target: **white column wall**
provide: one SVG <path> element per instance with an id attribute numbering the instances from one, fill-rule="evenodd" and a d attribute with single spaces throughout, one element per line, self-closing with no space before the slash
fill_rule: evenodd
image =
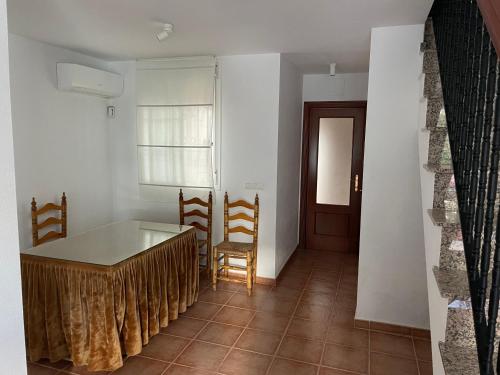
<path id="1" fill-rule="evenodd" d="M 372 28 L 365 149 L 363 199 L 362 203 L 358 291 L 356 318 L 361 319 L 429 329 L 429 322 L 421 196 L 419 174 L 419 160 L 417 143 L 419 107 L 421 92 L 419 77 L 422 71 L 422 57 L 419 52 L 420 43 L 423 39 L 424 25 Z"/>

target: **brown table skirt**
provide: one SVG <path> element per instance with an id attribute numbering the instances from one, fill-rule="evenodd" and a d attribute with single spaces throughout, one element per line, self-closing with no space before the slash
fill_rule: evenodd
<path id="1" fill-rule="evenodd" d="M 166 327 L 169 321 L 175 319 L 197 300 L 199 288 L 198 255 L 196 233 L 193 229 L 114 266 L 107 267 L 26 255 L 21 256 L 24 315 L 27 352 L 31 361 L 47 358 L 53 362 L 69 357 L 76 367 L 86 365 L 90 371 L 113 370 L 123 366 L 122 355 L 137 355 L 151 337 L 159 333 L 161 327 Z"/>

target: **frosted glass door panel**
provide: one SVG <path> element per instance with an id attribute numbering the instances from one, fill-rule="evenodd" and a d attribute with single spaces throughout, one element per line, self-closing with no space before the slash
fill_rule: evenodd
<path id="1" fill-rule="evenodd" d="M 317 190 L 316 198 L 317 204 L 340 205 L 344 205 L 348 206 L 350 204 L 351 174 L 354 122 L 354 118 L 321 118 L 319 124 L 318 162 L 317 165 Z"/>

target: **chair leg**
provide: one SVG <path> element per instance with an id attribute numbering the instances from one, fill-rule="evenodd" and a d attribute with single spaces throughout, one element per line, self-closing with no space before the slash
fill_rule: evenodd
<path id="1" fill-rule="evenodd" d="M 254 250 L 252 258 L 252 277 L 253 283 L 256 283 L 256 277 L 257 259 L 257 254 L 256 250 Z"/>
<path id="2" fill-rule="evenodd" d="M 253 257 L 251 252 L 247 252 L 246 262 L 247 274 L 247 291 L 249 296 L 251 296 L 252 292 L 253 282 L 252 283 L 253 273 Z"/>
<path id="3" fill-rule="evenodd" d="M 207 263 L 206 265 L 207 269 L 207 277 L 210 281 L 211 273 L 211 268 L 212 256 L 212 252 L 208 245 L 207 248 L 207 257 L 206 255 Z"/>
<path id="4" fill-rule="evenodd" d="M 213 257 L 212 270 L 212 288 L 215 292 L 216 290 L 217 279 L 218 265 L 218 252 L 217 248 L 214 248 L 212 252 Z"/>
<path id="5" fill-rule="evenodd" d="M 224 265 L 227 266 L 229 265 L 229 256 L 225 254 L 224 255 Z M 229 270 L 226 266 L 224 269 L 225 277 L 228 278 L 229 276 Z"/>

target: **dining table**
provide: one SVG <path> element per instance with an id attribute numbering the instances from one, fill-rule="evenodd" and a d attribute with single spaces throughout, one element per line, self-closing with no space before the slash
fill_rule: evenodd
<path id="1" fill-rule="evenodd" d="M 106 224 L 81 234 L 47 243 L 21 251 L 21 266 L 26 346 L 29 360 L 37 361 L 43 358 L 54 362 L 64 359 L 70 359 L 75 366 L 87 366 L 88 371 L 111 371 L 123 366 L 123 357 L 139 354 L 152 337 L 174 320 L 198 299 L 199 287 L 199 265 L 196 232 L 192 226 L 130 220 Z"/>

